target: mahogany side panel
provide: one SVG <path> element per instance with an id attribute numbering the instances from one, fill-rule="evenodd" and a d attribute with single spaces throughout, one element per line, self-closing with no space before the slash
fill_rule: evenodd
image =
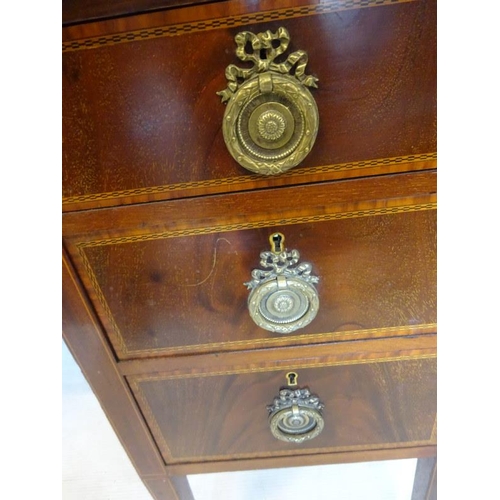
<path id="1" fill-rule="evenodd" d="M 62 269 L 63 301 L 62 307 L 63 337 L 67 345 L 100 403 L 115 432 L 136 470 L 155 500 L 194 500 L 187 479 L 178 473 L 175 477 L 167 477 L 164 462 L 124 378 L 119 372 L 110 348 L 103 336 L 98 320 L 95 316 L 75 273 L 69 258 L 63 249 L 63 265 Z"/>
<path id="2" fill-rule="evenodd" d="M 319 88 L 313 92 L 320 112 L 320 126 L 316 144 L 299 171 L 276 180 L 259 178 L 240 167 L 230 156 L 223 141 L 221 125 L 224 108 L 215 92 L 226 87 L 225 67 L 235 61 L 233 38 L 240 28 L 223 28 L 168 37 L 155 38 L 66 52 L 63 56 L 63 196 L 71 209 L 204 194 L 219 191 L 243 190 L 289 183 L 308 182 L 355 175 L 385 173 L 399 169 L 428 168 L 436 150 L 435 15 L 433 2 L 420 1 L 366 9 L 357 9 L 289 19 L 286 24 L 292 38 L 290 50 L 305 49 L 309 55 L 308 71 L 319 78 Z M 277 21 L 252 25 L 252 31 L 276 29 L 284 23 Z M 346 164 L 353 163 L 355 168 L 342 168 Z"/>
<path id="3" fill-rule="evenodd" d="M 69 349 L 72 353 L 100 403 L 105 413 L 141 479 L 148 478 L 152 480 L 161 477 L 161 481 L 164 485 L 165 493 L 154 497 L 158 500 L 177 500 L 183 498 L 176 494 L 176 486 L 165 475 L 164 463 L 145 423 L 127 384 L 119 372 L 110 349 L 102 335 L 99 323 L 92 310 L 79 283 L 68 257 L 63 251 L 63 268 L 62 272 L 63 284 L 63 337 Z"/>

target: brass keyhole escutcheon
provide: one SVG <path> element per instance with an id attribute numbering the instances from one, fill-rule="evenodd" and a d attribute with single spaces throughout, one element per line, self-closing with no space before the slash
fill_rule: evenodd
<path id="1" fill-rule="evenodd" d="M 281 233 L 273 233 L 269 238 L 269 239 L 271 246 L 271 251 L 274 253 L 278 254 L 284 251 L 284 246 L 285 236 Z"/>
<path id="2" fill-rule="evenodd" d="M 292 387 L 298 385 L 298 374 L 295 372 L 290 372 L 286 374 L 286 377 L 288 386 Z"/>

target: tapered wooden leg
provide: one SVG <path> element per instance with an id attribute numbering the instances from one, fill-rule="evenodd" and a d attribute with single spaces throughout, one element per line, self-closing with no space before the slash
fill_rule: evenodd
<path id="1" fill-rule="evenodd" d="M 428 458 L 422 458 L 418 459 L 414 482 L 413 490 L 411 500 L 437 500 L 437 462 L 436 457 L 430 457 Z"/>
<path id="2" fill-rule="evenodd" d="M 143 479 L 143 481 L 155 500 L 195 500 L 186 476 L 179 476 L 169 477 L 165 476 L 160 478 L 151 478 Z"/>
<path id="3" fill-rule="evenodd" d="M 63 306 L 62 310 L 63 328 L 63 338 L 100 403 L 106 415 L 136 470 L 155 500 L 194 500 L 189 484 L 185 476 L 168 477 L 164 461 L 160 455 L 127 384 L 125 378 L 118 370 L 115 358 L 104 336 L 98 319 L 78 279 L 67 254 L 63 250 Z"/>

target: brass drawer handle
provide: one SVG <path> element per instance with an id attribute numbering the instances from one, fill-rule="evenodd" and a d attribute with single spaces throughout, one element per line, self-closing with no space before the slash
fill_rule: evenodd
<path id="1" fill-rule="evenodd" d="M 284 62 L 277 63 L 273 60 L 287 50 L 290 40 L 289 32 L 281 26 L 275 33 L 268 31 L 257 34 L 245 31 L 237 34 L 235 40 L 237 45 L 236 54 L 240 60 L 253 62 L 253 67 L 242 69 L 231 63 L 226 69 L 227 88 L 217 93 L 227 105 L 224 115 L 222 129 L 225 142 L 230 153 L 239 164 L 248 170 L 262 175 L 274 175 L 282 173 L 299 164 L 309 153 L 315 141 L 319 124 L 318 110 L 314 98 L 306 87 L 317 87 L 317 77 L 304 74 L 308 59 L 307 52 L 301 50 L 291 53 Z"/>
<path id="2" fill-rule="evenodd" d="M 300 255 L 297 250 L 287 251 L 284 245 L 285 236 L 280 233 L 275 233 L 270 237 L 271 251 L 265 251 L 260 254 L 260 265 L 266 269 L 254 269 L 251 274 L 253 279 L 245 284 L 251 291 L 248 298 L 248 305 L 250 316 L 259 327 L 270 331 L 287 334 L 306 326 L 315 318 L 319 308 L 319 298 L 314 284 L 319 282 L 319 278 L 311 274 L 312 267 L 310 263 L 306 262 L 299 263 Z"/>
<path id="3" fill-rule="evenodd" d="M 297 443 L 312 439 L 319 435 L 322 431 L 324 427 L 324 421 L 322 415 L 322 410 L 324 406 L 316 395 L 312 395 L 307 388 L 293 390 L 285 388 L 280 390 L 279 395 L 275 397 L 273 403 L 267 406 L 269 414 L 269 423 L 271 431 L 274 437 L 283 441 Z"/>

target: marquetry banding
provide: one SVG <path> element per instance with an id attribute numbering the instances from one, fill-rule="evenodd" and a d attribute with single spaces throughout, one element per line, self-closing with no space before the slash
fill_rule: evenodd
<path id="1" fill-rule="evenodd" d="M 383 215 L 413 212 L 437 209 L 437 203 L 408 205 L 320 215 L 234 224 L 165 232 L 142 235 L 81 242 L 77 244 L 77 248 L 97 299 L 111 326 L 118 348 L 123 355 L 170 354 L 196 350 L 208 350 L 225 346 L 236 346 L 276 344 L 292 342 L 306 338 L 304 335 L 288 336 L 283 339 L 273 338 L 243 341 L 233 341 L 195 345 L 177 346 L 154 349 L 147 349 L 129 350 L 107 302 L 85 253 L 85 248 L 156 240 L 172 238 L 251 229 L 263 227 L 282 226 L 294 224 Z M 370 335 L 384 332 L 405 331 L 416 329 L 428 328 L 429 324 L 362 330 L 311 334 L 306 337 L 312 342 L 354 335 Z"/>
<path id="2" fill-rule="evenodd" d="M 62 48 L 63 52 L 91 49 L 137 41 L 176 36 L 224 28 L 231 28 L 251 24 L 323 14 L 345 10 L 382 6 L 411 2 L 416 0 L 325 0 L 318 4 L 297 7 L 278 9 L 266 12 L 249 13 L 216 19 L 210 19 L 152 28 L 136 30 L 78 40 L 63 42 Z"/>
<path id="3" fill-rule="evenodd" d="M 431 434 L 430 440 L 433 442 L 436 442 L 437 440 L 437 415 L 436 417 Z"/>
<path id="4" fill-rule="evenodd" d="M 278 346 L 284 344 L 288 344 L 305 340 L 312 342 L 328 341 L 340 338 L 344 338 L 360 336 L 389 336 L 392 334 L 409 335 L 432 331 L 437 331 L 437 323 L 427 323 L 417 325 L 388 327 L 332 332 L 313 334 L 306 334 L 282 337 L 235 341 L 228 341 L 215 343 L 195 344 L 191 344 L 187 346 L 177 346 L 159 349 L 126 350 L 125 352 L 129 355 L 139 354 L 143 355 L 163 353 L 163 354 L 172 353 L 172 354 L 189 350 L 215 350 L 229 346 L 242 348 L 249 347 L 256 347 L 265 346 L 271 344 Z M 123 345 L 123 338 L 120 344 Z"/>
<path id="5" fill-rule="evenodd" d="M 239 184 L 243 185 L 253 183 L 262 178 L 260 177 L 246 175 L 226 178 L 214 179 L 157 186 L 83 195 L 77 195 L 63 198 L 63 205 L 96 201 L 115 200 L 131 196 L 154 195 L 180 191 L 189 191 L 202 188 L 209 188 Z M 294 179 L 300 177 L 318 174 L 326 174 L 334 172 L 351 171 L 377 167 L 429 161 L 437 161 L 437 152 L 418 154 L 360 161 L 312 167 L 295 168 L 279 177 Z"/>
<path id="6" fill-rule="evenodd" d="M 118 349 L 124 353 L 128 353 L 127 347 L 120 330 L 116 322 L 99 284 L 90 263 L 81 249 L 79 250 L 85 269 L 92 283 L 92 287 L 101 306 L 115 334 L 115 338 L 118 344 Z"/>
<path id="7" fill-rule="evenodd" d="M 184 378 L 197 378 L 213 376 L 235 375 L 262 372 L 283 371 L 300 368 L 301 369 L 339 366 L 357 364 L 381 363 L 438 358 L 436 353 L 422 354 L 396 356 L 391 356 L 353 360 L 340 360 L 321 363 L 304 363 L 275 367 L 239 368 L 224 371 L 199 373 L 142 375 L 128 377 L 127 379 L 135 395 L 140 402 L 142 411 L 145 415 L 157 441 L 168 460 L 186 462 L 196 462 L 210 460 L 226 460 L 228 455 L 213 455 L 189 456 L 178 458 L 174 457 L 168 445 L 144 394 L 140 386 L 140 382 L 172 380 Z M 305 449 L 303 454 L 330 453 L 349 451 L 419 446 L 434 444 L 434 430 L 437 424 L 435 420 L 432 432 L 428 440 L 390 443 L 381 443 L 370 445 L 359 445 L 324 448 Z M 231 454 L 231 459 L 238 459 L 255 458 L 263 456 L 265 452 L 255 453 Z M 287 456 L 298 453 L 294 451 L 274 451 L 272 456 Z"/>
<path id="8" fill-rule="evenodd" d="M 355 451 L 366 451 L 384 449 L 404 448 L 433 445 L 434 443 L 426 439 L 421 441 L 408 441 L 404 442 L 384 443 L 369 445 L 357 445 L 336 447 L 324 448 L 307 448 L 300 454 L 301 456 L 312 455 L 320 453 L 337 453 Z M 181 458 L 176 458 L 169 455 L 169 458 L 177 463 L 197 463 L 209 461 L 218 461 L 242 459 L 265 458 L 269 455 L 265 453 L 257 453 L 222 455 L 185 456 Z M 273 451 L 272 457 L 280 457 L 295 456 L 299 453 L 295 449 L 293 452 L 289 451 Z"/>
<path id="9" fill-rule="evenodd" d="M 236 368 L 228 370 L 192 373 L 158 374 L 153 375 L 149 374 L 129 376 L 136 382 L 143 382 L 193 378 L 201 378 L 215 376 L 219 376 L 254 373 L 300 369 L 328 367 L 336 366 L 369 364 L 385 362 L 392 362 L 412 360 L 431 359 L 437 358 L 437 353 L 429 353 L 425 354 L 415 354 L 395 356 L 377 356 L 372 358 L 368 357 L 364 359 L 348 359 L 324 362 L 313 362 L 309 363 L 295 362 L 293 364 L 268 367 Z"/>
<path id="10" fill-rule="evenodd" d="M 154 415 L 138 383 L 134 379 L 130 378 L 128 382 L 135 396 L 139 401 L 141 408 L 147 419 L 149 425 L 155 438 L 161 449 L 162 454 L 166 455 L 168 459 L 172 459 L 172 454 Z"/>
<path id="11" fill-rule="evenodd" d="M 163 239 L 227 232 L 276 226 L 281 226 L 306 223 L 314 223 L 342 219 L 346 219 L 393 214 L 414 212 L 428 210 L 436 210 L 437 206 L 437 202 L 429 202 L 431 203 L 378 208 L 357 211 L 343 212 L 279 219 L 269 219 L 264 221 L 260 221 L 222 225 L 207 227 L 177 230 L 134 236 L 112 238 L 101 240 L 94 240 L 78 243 L 79 252 L 83 256 L 82 248 L 85 248 L 156 240 Z"/>

